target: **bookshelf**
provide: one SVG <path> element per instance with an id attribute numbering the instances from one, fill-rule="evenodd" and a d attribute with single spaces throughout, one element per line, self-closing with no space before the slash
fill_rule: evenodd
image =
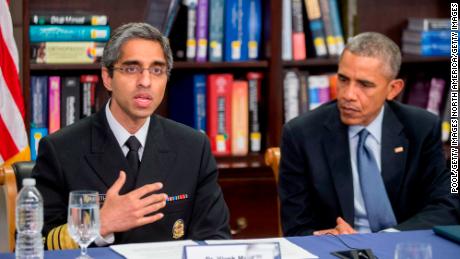
<path id="1" fill-rule="evenodd" d="M 284 119 L 283 104 L 283 70 L 294 68 L 308 71 L 314 74 L 333 72 L 337 69 L 337 58 L 308 58 L 302 61 L 283 61 L 281 57 L 282 49 L 282 0 L 269 0 L 263 2 L 263 54 L 261 60 L 244 62 L 207 62 L 199 63 L 183 61 L 175 61 L 172 77 L 193 73 L 216 73 L 220 72 L 241 73 L 255 71 L 264 73 L 262 109 L 264 113 L 261 119 L 263 123 L 263 148 L 275 146 L 279 146 Z M 217 158 L 220 176 L 219 180 L 231 213 L 231 226 L 235 233 L 234 238 L 277 236 L 278 231 L 276 183 L 269 167 L 264 165 L 263 152 L 240 157 L 225 156 Z M 104 14 L 109 17 L 109 23 L 112 29 L 130 21 L 146 21 L 149 0 L 139 0 L 135 2 L 116 0 L 63 1 L 59 0 L 22 0 L 23 7 L 22 22 L 23 41 L 22 56 L 23 89 L 27 107 L 26 126 L 30 120 L 30 75 L 56 74 L 61 75 L 81 74 L 85 73 L 100 74 L 100 64 L 68 64 L 64 65 L 42 64 L 30 64 L 28 32 L 29 28 L 29 14 L 38 11 L 60 11 L 71 12 L 76 10 Z M 402 32 L 408 17 L 449 17 L 449 3 L 444 1 L 414 0 L 399 1 L 395 0 L 382 1 L 374 0 L 356 0 L 358 17 L 355 27 L 358 32 L 375 31 L 383 33 L 400 45 Z M 401 74 L 406 75 L 417 72 L 439 75 L 447 80 L 449 73 L 449 58 L 436 57 L 404 56 Z M 167 95 L 159 108 L 158 113 L 167 116 Z M 348 0 L 339 0 L 339 4 L 343 10 Z M 104 91 L 100 85 L 98 95 L 104 96 Z M 448 79 L 446 88 L 450 88 Z"/>

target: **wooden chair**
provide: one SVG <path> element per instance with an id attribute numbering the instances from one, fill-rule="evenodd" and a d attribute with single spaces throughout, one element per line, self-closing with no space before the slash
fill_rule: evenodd
<path id="1" fill-rule="evenodd" d="M 281 156 L 280 149 L 279 147 L 271 147 L 266 150 L 265 155 L 265 163 L 266 165 L 271 167 L 272 169 L 275 180 L 275 181 L 278 188 L 279 174 L 279 165 Z M 280 202 L 278 197 L 277 199 L 277 207 L 278 227 L 278 236 L 282 236 L 283 235 L 281 226 L 280 209 Z"/>
<path id="2" fill-rule="evenodd" d="M 22 186 L 22 179 L 24 178 L 31 177 L 32 170 L 35 162 L 25 161 L 23 162 L 17 162 L 12 165 L 4 165 L 0 167 L 0 252 L 13 252 L 15 245 L 15 214 L 16 198 L 18 191 Z"/>

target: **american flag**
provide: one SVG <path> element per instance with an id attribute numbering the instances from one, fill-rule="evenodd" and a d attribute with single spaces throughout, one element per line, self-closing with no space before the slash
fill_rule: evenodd
<path id="1" fill-rule="evenodd" d="M 24 122 L 25 116 L 25 110 L 24 103 L 19 76 L 19 61 L 17 48 L 13 36 L 13 32 L 12 19 L 9 10 L 9 0 L 0 0 L 0 164 L 11 164 L 17 161 L 21 161 L 30 160 L 30 151 L 28 143 L 28 139 Z"/>

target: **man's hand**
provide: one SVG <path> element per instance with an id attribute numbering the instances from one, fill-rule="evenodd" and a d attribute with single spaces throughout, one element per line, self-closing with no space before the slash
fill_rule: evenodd
<path id="1" fill-rule="evenodd" d="M 340 217 L 338 217 L 336 221 L 337 224 L 335 228 L 323 230 L 321 230 L 313 232 L 314 235 L 320 235 L 331 234 L 335 235 L 346 234 L 352 234 L 357 233 L 347 222 Z"/>
<path id="2" fill-rule="evenodd" d="M 119 177 L 115 182 L 108 190 L 106 194 L 106 198 L 103 206 L 100 211 L 100 235 L 103 237 L 116 232 L 120 232 L 124 231 L 160 220 L 164 216 L 162 213 L 158 213 L 147 216 L 146 215 L 153 213 L 164 207 L 166 203 L 167 195 L 163 193 L 159 194 L 149 194 L 159 190 L 162 188 L 162 183 L 147 184 L 124 195 L 119 195 L 119 193 L 126 180 L 126 176 L 125 172 L 121 171 Z"/>

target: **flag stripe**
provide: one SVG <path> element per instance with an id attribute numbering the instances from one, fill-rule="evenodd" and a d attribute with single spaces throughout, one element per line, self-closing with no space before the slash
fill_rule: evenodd
<path id="1" fill-rule="evenodd" d="M 27 135 L 25 129 L 24 121 L 21 116 L 20 112 L 14 102 L 10 93 L 6 87 L 2 72 L 0 70 L 0 115 L 7 126 L 9 132 L 16 144 L 16 145 L 20 151 L 28 145 L 28 140 Z M 3 157 L 6 161 L 5 157 Z"/>
<path id="2" fill-rule="evenodd" d="M 4 40 L 6 43 L 7 48 L 12 56 L 13 59 L 16 66 L 16 70 L 19 71 L 19 57 L 17 48 L 14 40 L 13 33 L 12 17 L 8 11 L 9 10 L 9 6 L 2 0 L 0 0 L 0 30 L 2 31 Z"/>
<path id="3" fill-rule="evenodd" d="M 13 140 L 4 122 L 2 117 L 0 115 L 0 135 L 2 139 L 2 143 L 0 146 L 0 155 L 4 158 L 9 158 L 13 156 L 17 153 L 19 152 L 19 150 Z M 8 159 L 3 159 L 6 160 Z"/>
<path id="4" fill-rule="evenodd" d="M 25 114 L 24 104 L 23 102 L 21 88 L 17 70 L 13 60 L 7 47 L 3 37 L 1 29 L 0 30 L 0 57 L 2 57 L 0 60 L 0 68 L 4 77 L 6 84 L 16 104 L 20 111 L 22 118 L 24 118 Z"/>

